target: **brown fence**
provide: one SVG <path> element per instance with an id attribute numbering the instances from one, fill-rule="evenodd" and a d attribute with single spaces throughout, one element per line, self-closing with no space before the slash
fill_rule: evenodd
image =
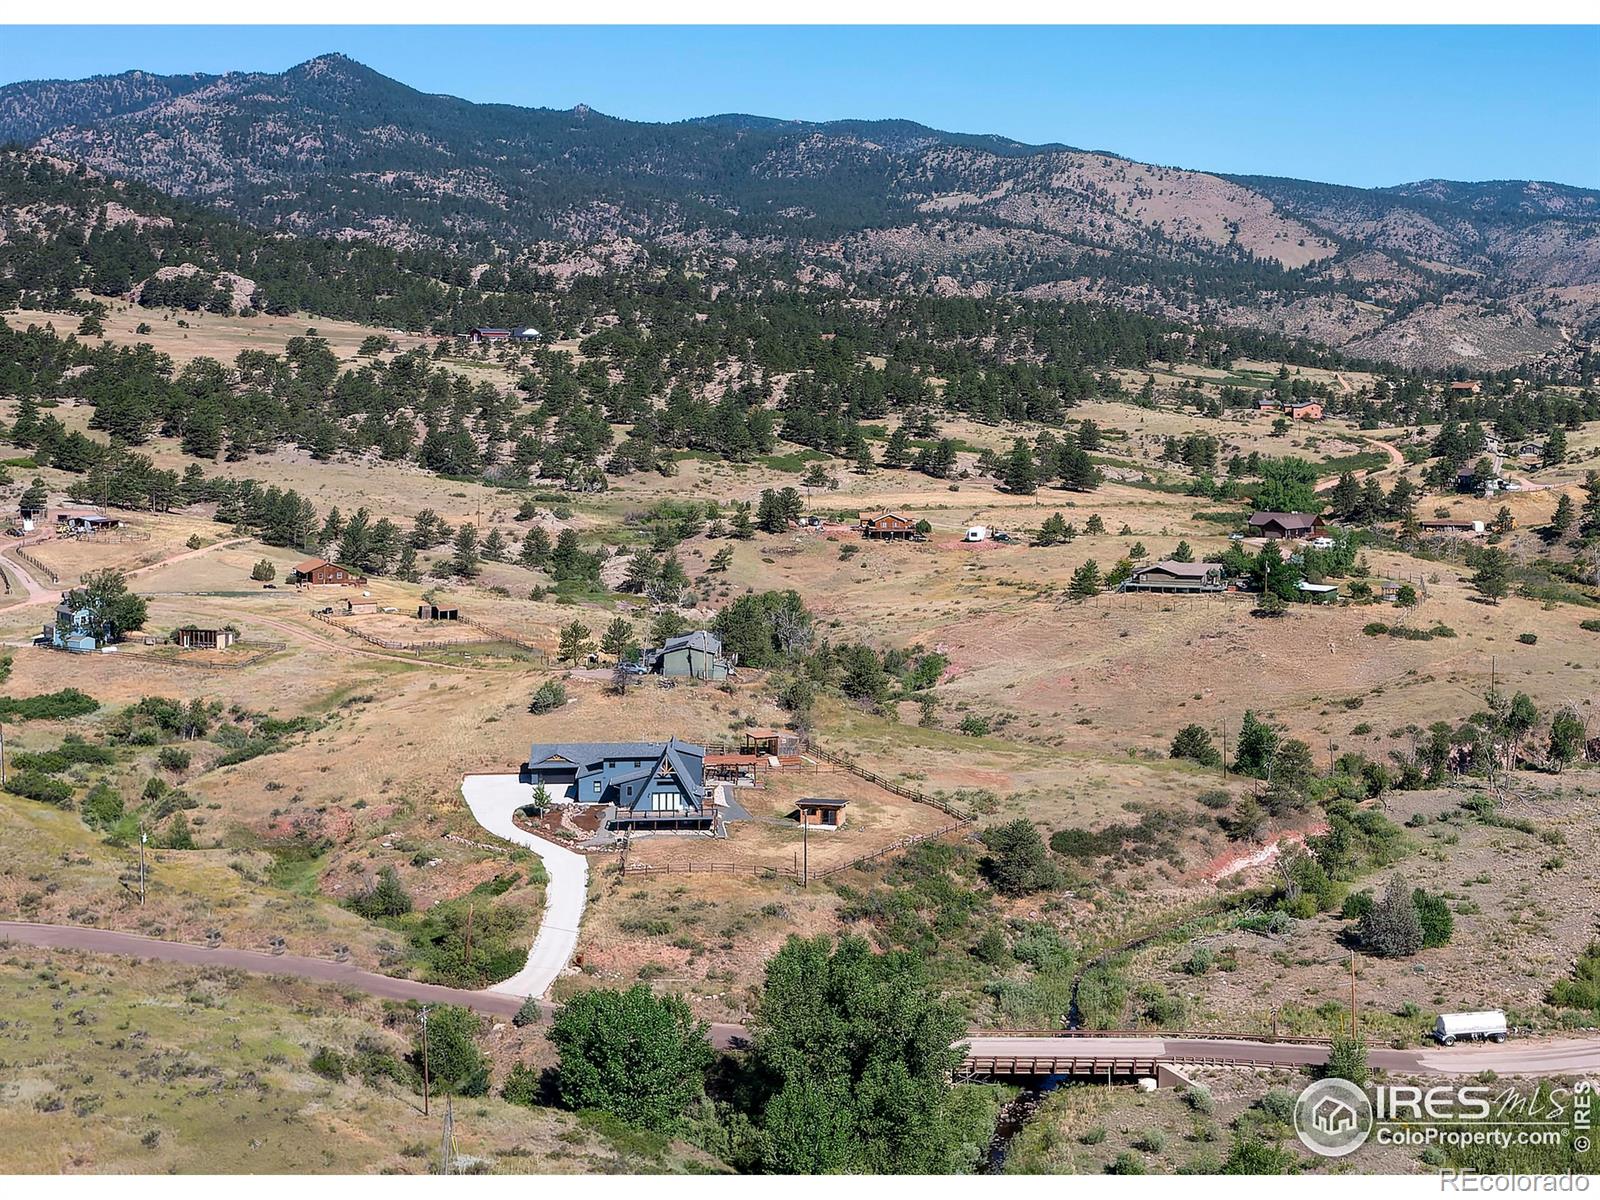
<path id="1" fill-rule="evenodd" d="M 489 637 L 446 640 L 405 641 L 391 639 L 384 639 L 360 629 L 339 622 L 334 618 L 338 615 L 311 609 L 311 616 L 342 632 L 356 637 L 372 645 L 389 650 L 414 651 L 446 650 L 506 643 L 515 645 L 537 656 L 542 663 L 548 661 L 545 651 L 519 639 L 502 634 L 464 618 L 460 622 L 494 635 Z"/>
<path id="2" fill-rule="evenodd" d="M 667 874 L 713 874 L 771 878 L 777 877 L 799 879 L 800 873 L 796 868 L 776 866 L 754 862 L 701 862 L 695 861 L 678 864 L 650 864 L 631 862 L 624 858 L 619 866 L 624 876 Z"/>
<path id="3" fill-rule="evenodd" d="M 17 557 L 54 584 L 59 584 L 60 580 L 59 576 L 55 570 L 29 553 L 19 545 L 15 550 Z"/>
<path id="4" fill-rule="evenodd" d="M 232 661 L 211 661 L 139 652 L 130 652 L 124 649 L 118 651 L 118 658 L 129 658 L 152 664 L 211 670 L 236 670 L 248 668 L 287 648 L 285 641 L 235 643 L 239 648 L 249 651 L 248 656 Z"/>
<path id="5" fill-rule="evenodd" d="M 821 879 L 846 870 L 873 862 L 906 849 L 918 843 L 963 830 L 973 823 L 972 818 L 963 818 L 935 830 L 915 835 L 909 835 L 879 849 L 860 856 L 847 862 L 812 871 L 810 876 Z"/>
<path id="6" fill-rule="evenodd" d="M 813 743 L 806 748 L 806 752 L 814 755 L 892 793 L 939 810 L 963 823 L 970 823 L 973 819 L 971 814 L 963 812 L 938 799 L 930 797 L 919 791 L 902 785 L 866 769 Z"/>

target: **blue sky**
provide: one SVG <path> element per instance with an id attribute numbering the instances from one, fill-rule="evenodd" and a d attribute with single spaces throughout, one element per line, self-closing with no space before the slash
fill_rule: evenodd
<path id="1" fill-rule="evenodd" d="M 614 116 L 666 121 L 730 110 L 811 119 L 901 116 L 941 128 L 1109 150 L 1145 161 L 1225 172 L 1275 174 L 1374 187 L 1424 178 L 1475 179 L 1534 178 L 1600 188 L 1600 28 L 1455 27 L 451 27 L 13 27 L 0 30 L 0 80 L 71 78 L 138 67 L 158 72 L 276 70 L 335 49 L 419 89 L 486 101 L 565 108 L 581 102 Z"/>

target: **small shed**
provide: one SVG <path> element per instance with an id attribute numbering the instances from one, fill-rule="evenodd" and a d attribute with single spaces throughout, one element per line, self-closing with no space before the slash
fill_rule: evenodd
<path id="1" fill-rule="evenodd" d="M 1297 583 L 1296 588 L 1309 603 L 1319 604 L 1332 603 L 1338 600 L 1338 585 L 1328 584 L 1316 584 L 1302 580 Z"/>
<path id="2" fill-rule="evenodd" d="M 344 603 L 344 615 L 360 615 L 375 614 L 380 610 L 377 601 L 365 600 L 354 600 L 346 599 Z"/>
<path id="3" fill-rule="evenodd" d="M 797 820 L 800 824 L 828 829 L 836 828 L 843 823 L 847 801 L 843 799 L 819 798 L 804 798 L 797 803 Z"/>
<path id="4" fill-rule="evenodd" d="M 225 649 L 237 643 L 239 636 L 237 629 L 227 628 L 208 628 L 189 625 L 175 629 L 171 640 L 181 649 Z"/>
<path id="5" fill-rule="evenodd" d="M 454 606 L 442 606 L 432 603 L 418 604 L 417 613 L 417 619 L 428 621 L 460 621 L 459 609 Z"/>
<path id="6" fill-rule="evenodd" d="M 742 740 L 742 749 L 744 753 L 772 756 L 779 756 L 796 753 L 799 748 L 799 735 L 792 732 L 762 727 L 752 727 L 744 730 Z"/>

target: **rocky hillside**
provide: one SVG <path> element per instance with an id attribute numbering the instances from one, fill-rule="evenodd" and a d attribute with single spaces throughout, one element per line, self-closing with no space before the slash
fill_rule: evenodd
<path id="1" fill-rule="evenodd" d="M 1600 193 L 1550 184 L 1429 182 L 1376 191 L 1149 166 L 1103 153 L 941 132 L 903 121 L 803 123 L 732 114 L 667 125 L 621 121 L 584 108 L 562 111 L 479 104 L 419 92 L 335 54 L 278 74 L 160 77 L 138 72 L 77 82 L 23 83 L 0 89 L 0 137 L 222 209 L 253 225 L 427 252 L 443 250 L 512 263 L 542 241 L 606 246 L 624 238 L 680 249 L 791 254 L 821 274 L 867 274 L 901 288 L 980 296 L 1006 293 L 1103 301 L 1189 321 L 1236 323 L 1306 337 L 1398 363 L 1494 368 L 1566 353 L 1600 323 Z"/>

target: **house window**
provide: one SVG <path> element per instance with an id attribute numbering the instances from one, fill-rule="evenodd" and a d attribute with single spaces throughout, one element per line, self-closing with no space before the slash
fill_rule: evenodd
<path id="1" fill-rule="evenodd" d="M 603 782 L 603 780 L 596 778 L 593 782 L 593 793 L 597 796 L 601 793 Z"/>

